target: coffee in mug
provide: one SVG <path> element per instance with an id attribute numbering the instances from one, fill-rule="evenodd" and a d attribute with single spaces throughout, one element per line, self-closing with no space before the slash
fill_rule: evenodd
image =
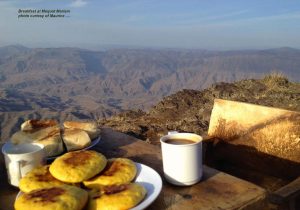
<path id="1" fill-rule="evenodd" d="M 202 137 L 196 134 L 190 133 L 176 133 L 172 132 L 172 133 L 162 137 L 160 140 L 161 144 L 164 176 L 167 181 L 175 185 L 186 186 L 194 184 L 201 180 L 203 174 L 202 157 Z"/>
<path id="2" fill-rule="evenodd" d="M 195 143 L 194 141 L 187 139 L 169 139 L 165 141 L 165 143 L 178 145 L 187 144 L 191 144 Z"/>

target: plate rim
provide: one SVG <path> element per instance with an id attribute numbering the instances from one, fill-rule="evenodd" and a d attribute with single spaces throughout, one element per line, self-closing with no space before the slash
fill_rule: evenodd
<path id="1" fill-rule="evenodd" d="M 154 189 L 156 186 L 157 192 L 157 193 L 152 196 L 154 197 L 150 197 L 150 200 L 146 203 L 145 204 L 148 194 L 146 194 L 146 196 L 139 204 L 129 210 L 139 210 L 147 208 L 147 207 L 155 201 L 161 192 L 163 185 L 162 179 L 159 173 L 151 167 L 145 164 L 140 163 L 136 162 L 134 163 L 137 165 L 139 165 L 145 168 L 147 168 L 147 170 L 150 170 L 153 174 L 151 175 L 152 177 L 154 173 L 156 177 L 159 178 L 158 181 L 159 182 L 158 186 L 154 185 Z M 154 192 L 156 192 L 155 190 Z"/>

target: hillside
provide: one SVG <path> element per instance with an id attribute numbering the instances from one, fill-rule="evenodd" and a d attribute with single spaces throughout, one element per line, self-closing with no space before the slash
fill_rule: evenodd
<path id="1" fill-rule="evenodd" d="M 208 129 L 210 115 L 213 105 L 213 99 L 218 98 L 232 100 L 274 107 L 282 108 L 294 111 L 300 111 L 300 83 L 295 83 L 289 82 L 286 78 L 281 75 L 272 74 L 259 80 L 243 80 L 233 83 L 217 83 L 202 91 L 192 90 L 185 89 L 165 98 L 147 112 L 140 111 L 142 110 L 125 112 L 107 119 L 99 120 L 100 126 L 107 126 L 119 131 L 132 135 L 145 140 L 153 144 L 158 143 L 160 137 L 166 134 L 168 130 L 173 130 L 199 133 L 197 134 L 205 135 Z"/>
<path id="2" fill-rule="evenodd" d="M 300 81 L 300 76 L 298 72 L 300 67 L 300 50 L 289 48 L 283 48 L 264 50 L 216 51 L 199 50 L 137 49 L 117 49 L 102 51 L 93 51 L 76 48 L 27 48 L 20 45 L 0 47 L 0 141 L 6 141 L 9 137 L 19 126 L 24 119 L 35 118 L 55 118 L 60 120 L 71 119 L 99 119 L 106 118 L 121 112 L 139 109 L 147 111 L 164 97 L 175 93 L 183 89 L 202 90 L 217 82 L 231 82 L 248 78 L 259 78 L 273 71 L 279 71 L 288 77 L 290 81 Z"/>

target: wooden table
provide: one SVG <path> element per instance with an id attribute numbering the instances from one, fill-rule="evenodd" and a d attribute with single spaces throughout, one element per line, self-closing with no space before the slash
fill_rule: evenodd
<path id="1" fill-rule="evenodd" d="M 223 209 L 264 209 L 266 194 L 265 190 L 253 184 L 214 169 L 204 166 L 204 176 L 202 181 L 190 187 L 178 187 L 168 184 L 163 178 L 163 188 L 158 198 L 147 208 L 156 210 L 163 209 L 173 210 L 192 209 L 218 210 Z M 102 153 L 107 157 L 127 157 L 137 162 L 143 163 L 153 168 L 163 177 L 162 167 L 161 152 L 160 147 L 146 143 L 130 136 L 107 129 L 103 129 L 101 141 L 93 148 Z M 18 189 L 11 186 L 7 183 L 7 179 L 3 157 L 1 154 L 0 163 L 0 210 L 8 210 L 13 209 L 13 205 Z"/>

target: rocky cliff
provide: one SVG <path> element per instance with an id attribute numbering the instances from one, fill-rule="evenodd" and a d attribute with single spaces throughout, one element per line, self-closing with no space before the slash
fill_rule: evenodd
<path id="1" fill-rule="evenodd" d="M 185 89 L 165 98 L 147 112 L 141 111 L 142 110 L 124 112 L 107 119 L 100 120 L 99 123 L 102 126 L 107 126 L 119 131 L 135 136 L 154 144 L 158 144 L 160 136 L 166 134 L 168 130 L 173 130 L 198 133 L 205 136 L 209 125 L 209 121 L 214 99 L 217 98 L 232 100 L 274 107 L 282 108 L 295 111 L 300 111 L 300 83 L 289 82 L 285 77 L 279 74 L 272 74 L 257 80 L 252 79 L 248 80 L 243 80 L 233 83 L 217 83 L 202 91 L 192 90 Z"/>

